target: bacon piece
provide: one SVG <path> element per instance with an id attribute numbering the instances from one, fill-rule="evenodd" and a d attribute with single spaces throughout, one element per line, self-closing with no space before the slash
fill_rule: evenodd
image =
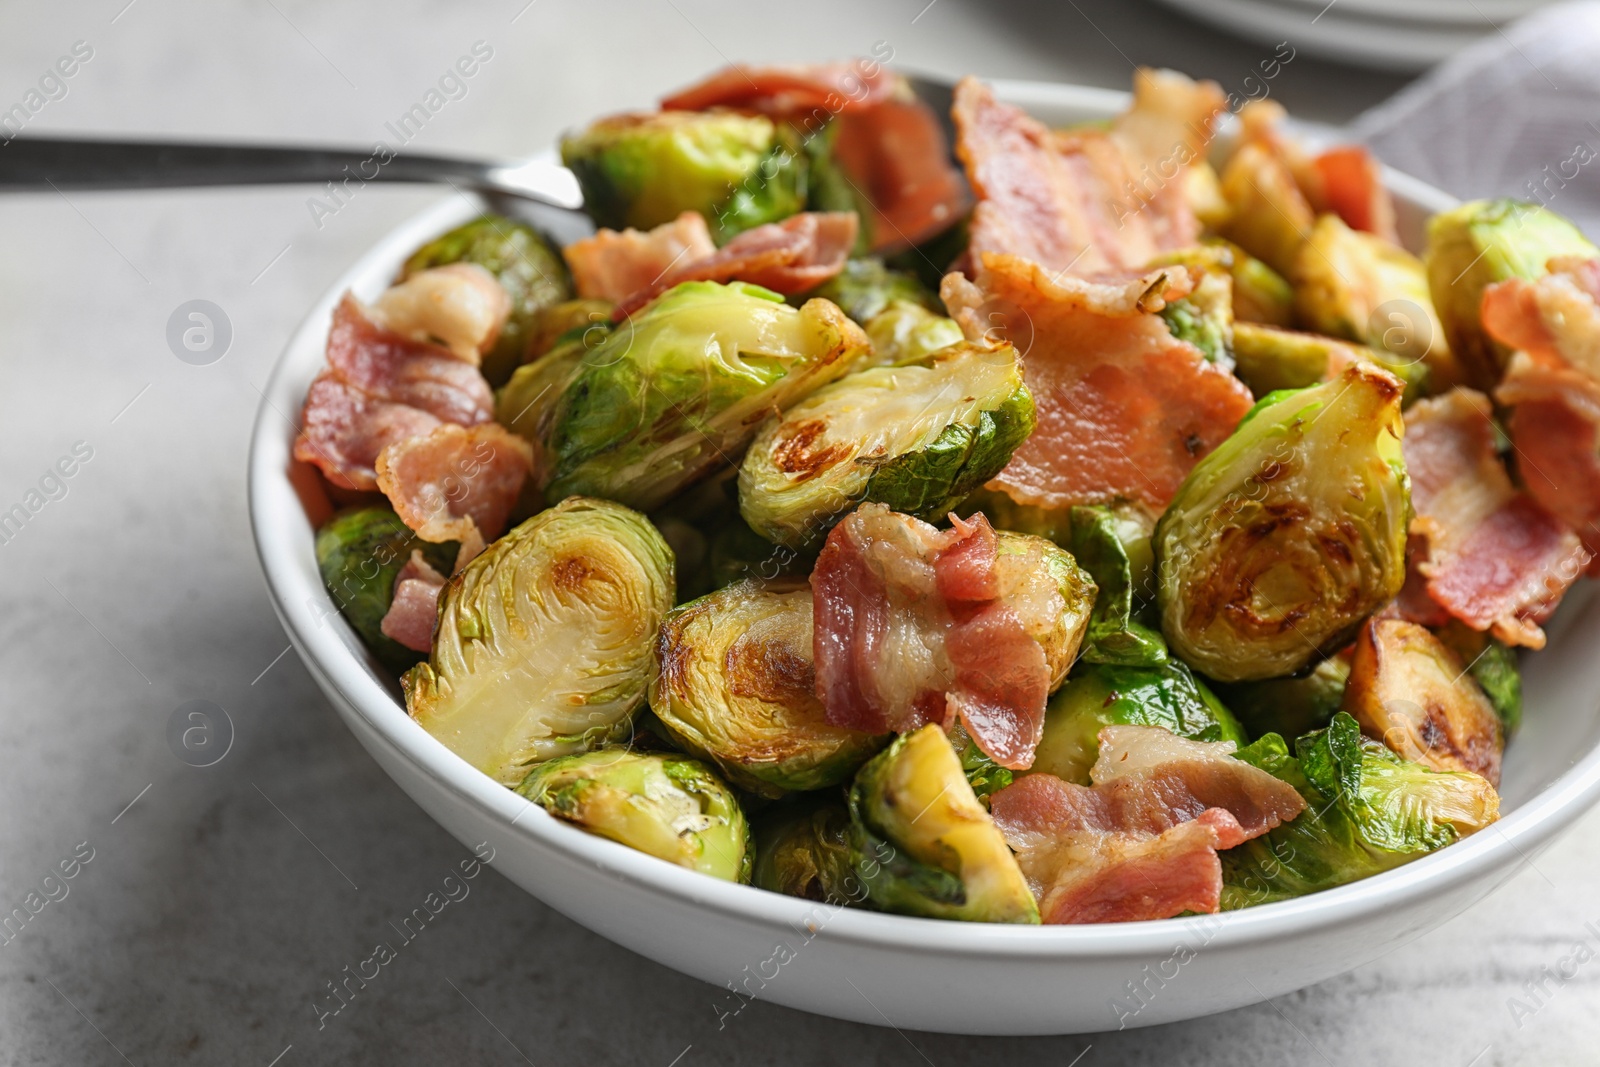
<path id="1" fill-rule="evenodd" d="M 571 271 L 578 296 L 617 302 L 653 284 L 675 267 L 705 259 L 717 251 L 705 219 L 697 212 L 685 211 L 676 219 L 645 232 L 630 228 L 620 232 L 602 228 L 594 236 L 574 242 L 563 249 L 563 255 Z"/>
<path id="2" fill-rule="evenodd" d="M 654 280 L 619 301 L 613 317 L 620 320 L 679 283 L 703 280 L 722 282 L 741 280 L 785 294 L 802 293 L 834 277 L 843 269 L 856 238 L 858 220 L 854 212 L 806 213 L 794 215 L 782 222 L 758 226 L 738 235 L 722 248 L 696 260 L 685 259 L 658 275 Z"/>
<path id="3" fill-rule="evenodd" d="M 1530 496 L 1515 489 L 1497 455 L 1489 400 L 1473 390 L 1458 388 L 1442 396 L 1417 402 L 1407 412 L 1402 449 L 1411 481 L 1411 498 L 1416 514 L 1411 527 L 1411 565 L 1424 582 L 1427 594 L 1445 611 L 1478 631 L 1487 630 L 1506 643 L 1540 649 L 1545 638 L 1538 624 L 1548 617 L 1584 566 L 1583 550 L 1576 535 Z"/>
<path id="4" fill-rule="evenodd" d="M 1050 584 L 1036 568 L 1023 568 L 1020 575 L 997 568 L 997 541 L 987 519 L 979 514 L 944 531 L 868 502 L 833 528 L 811 575 L 817 691 L 832 724 L 869 732 L 908 731 L 932 722 L 948 725 L 958 716 L 980 748 L 1004 767 L 1029 767 L 1042 732 L 1044 708 L 1051 679 L 1049 662 L 1019 609 L 1056 618 L 1065 607 L 1058 591 L 1034 589 L 1034 578 Z"/>
<path id="5" fill-rule="evenodd" d="M 1216 912 L 1222 877 L 1216 850 L 1234 847 L 1296 817 L 1306 806 L 1298 792 L 1272 775 L 1233 758 L 1233 742 L 1197 743 L 1152 727 L 1110 726 L 1099 732 L 1100 752 L 1090 774 L 1092 786 L 1077 785 L 1046 774 L 1032 774 L 991 795 L 991 810 L 1039 901 L 1043 922 L 1056 924 L 1159 919 L 1186 911 Z"/>
<path id="6" fill-rule="evenodd" d="M 1054 132 L 1013 106 L 1000 103 L 989 88 L 970 76 L 956 86 L 953 113 L 958 132 L 957 150 L 978 200 L 970 222 L 970 253 L 978 263 L 986 252 L 1019 255 L 1052 270 L 1088 275 L 1140 269 L 1159 254 L 1195 244 L 1200 230 L 1185 193 L 1184 168 L 1200 159 L 1224 99 L 1214 83 L 1197 84 L 1170 72 L 1141 71 L 1135 83 L 1136 103 L 1111 131 Z"/>
<path id="7" fill-rule="evenodd" d="M 408 338 L 373 322 L 349 293 L 335 309 L 327 347 L 328 365 L 308 392 L 293 453 L 297 459 L 317 465 L 331 482 L 347 489 L 370 490 L 377 488 L 375 459 L 389 444 L 430 431 L 442 422 L 471 426 L 490 421 L 493 410 L 493 393 L 476 367 L 438 346 Z"/>
<path id="8" fill-rule="evenodd" d="M 502 534 L 533 463 L 531 445 L 494 422 L 469 428 L 443 423 L 425 436 L 409 438 L 388 446 L 377 459 L 377 481 L 403 521 L 423 539 L 434 542 L 460 540 L 467 556 Z"/>
<path id="9" fill-rule="evenodd" d="M 1482 324 L 1497 341 L 1516 349 L 1495 397 L 1512 408 L 1508 428 L 1515 447 L 1515 460 L 1528 494 L 1577 531 L 1587 553 L 1591 575 L 1600 569 L 1600 422 L 1600 261 L 1560 257 L 1549 261 L 1550 274 L 1535 281 L 1512 280 L 1489 287 L 1482 302 Z"/>
<path id="10" fill-rule="evenodd" d="M 999 330 L 1023 353 L 1024 377 L 1035 399 L 1036 428 L 990 485 L 1022 504 L 1052 508 L 1132 499 L 1159 516 L 1193 466 L 1226 438 L 1254 402 L 1249 390 L 1230 373 L 1207 361 L 1196 347 L 1172 337 L 1164 322 L 1151 312 L 1188 291 L 1189 278 L 1182 268 L 1168 268 L 1119 284 L 1089 282 L 1070 275 L 1058 276 L 1021 257 L 986 253 L 980 263 L 981 289 L 958 274 L 946 275 L 941 296 L 970 339 Z"/>
<path id="11" fill-rule="evenodd" d="M 957 221 L 971 207 L 971 196 L 960 172 L 950 162 L 950 147 L 938 118 L 928 106 L 916 100 L 889 100 L 869 109 L 846 112 L 834 119 L 832 158 L 867 202 L 871 214 L 865 222 L 873 253 L 889 254 L 929 240 Z"/>
<path id="12" fill-rule="evenodd" d="M 437 599 L 447 579 L 427 563 L 420 551 L 415 549 L 397 576 L 390 606 L 380 624 L 382 633 L 413 651 L 426 653 L 431 651 L 433 630 L 437 614 Z"/>
<path id="13" fill-rule="evenodd" d="M 1392 197 L 1383 182 L 1381 166 L 1364 146 L 1350 145 L 1327 150 L 1312 160 L 1324 207 L 1334 212 L 1353 229 L 1370 233 L 1397 244 L 1399 240 Z"/>
<path id="14" fill-rule="evenodd" d="M 863 59 L 819 64 L 760 67 L 737 64 L 723 69 L 705 80 L 662 99 L 662 109 L 700 111 L 718 107 L 755 112 L 782 119 L 819 108 L 831 114 L 869 108 L 894 95 L 897 80 L 878 62 Z"/>
<path id="15" fill-rule="evenodd" d="M 298 460 L 316 465 L 333 484 L 348 489 L 369 491 L 377 489 L 375 466 L 378 455 L 391 443 L 428 433 L 441 422 L 426 412 L 407 405 L 378 400 L 324 371 L 309 388 L 301 418 L 301 428 L 294 445 L 294 456 Z"/>

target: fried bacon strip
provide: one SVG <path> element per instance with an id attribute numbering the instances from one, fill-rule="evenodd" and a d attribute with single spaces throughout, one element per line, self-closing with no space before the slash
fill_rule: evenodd
<path id="1" fill-rule="evenodd" d="M 447 579 L 427 563 L 419 550 L 413 550 L 409 559 L 397 576 L 390 606 L 379 626 L 383 633 L 405 647 L 424 653 L 431 651 L 433 630 L 437 613 L 437 599 Z"/>
<path id="2" fill-rule="evenodd" d="M 686 257 L 661 272 L 650 282 L 619 300 L 613 316 L 620 320 L 674 286 L 687 281 L 746 281 L 787 295 L 805 292 L 836 276 L 843 268 L 857 237 L 858 221 L 854 212 L 806 213 L 792 216 L 782 222 L 758 226 L 736 236 L 722 248 L 693 261 Z"/>
<path id="3" fill-rule="evenodd" d="M 1175 266 L 1117 282 L 1091 282 L 1070 274 L 1059 275 L 1021 257 L 986 253 L 979 264 L 979 286 L 956 274 L 946 276 L 941 296 L 970 339 L 1000 333 L 1022 353 L 1025 379 L 1034 397 L 1037 425 L 991 485 L 1021 504 L 1051 508 L 1129 499 L 1159 516 L 1195 463 L 1225 439 L 1254 402 L 1249 390 L 1233 375 L 1208 361 L 1194 346 L 1174 338 L 1155 312 L 1189 290 L 1189 275 Z"/>
<path id="4" fill-rule="evenodd" d="M 996 534 L 981 513 L 944 531 L 871 502 L 860 507 L 832 529 L 811 576 L 817 690 L 831 724 L 874 733 L 905 732 L 932 722 L 947 726 L 959 718 L 980 748 L 1005 767 L 1029 767 L 1042 732 L 1045 703 L 1051 681 L 1049 665 L 1022 612 L 1060 612 L 1066 606 L 1048 578 L 1024 561 L 1004 571 L 998 564 Z"/>
<path id="5" fill-rule="evenodd" d="M 785 118 L 818 108 L 833 113 L 868 109 L 894 96 L 897 80 L 880 64 L 869 59 L 818 64 L 762 67 L 738 64 L 722 69 L 705 80 L 662 99 L 662 109 L 700 111 L 721 107 Z"/>
<path id="6" fill-rule="evenodd" d="M 532 448 L 524 439 L 491 422 L 467 428 L 452 424 L 441 424 L 427 434 L 390 444 L 377 458 L 377 480 L 402 520 L 422 538 L 431 542 L 461 541 L 466 559 L 502 534 L 533 463 Z"/>
<path id="7" fill-rule="evenodd" d="M 620 231 L 602 228 L 594 236 L 574 242 L 563 249 L 579 297 L 618 302 L 653 285 L 669 271 L 683 264 L 702 261 L 717 252 L 704 216 L 687 210 L 676 219 L 645 232 L 630 228 Z"/>
<path id="8" fill-rule="evenodd" d="M 316 465 L 333 484 L 352 490 L 377 489 L 376 459 L 391 444 L 429 432 L 443 422 L 471 426 L 490 421 L 493 411 L 492 392 L 475 366 L 436 345 L 406 337 L 373 321 L 349 293 L 335 309 L 327 347 L 328 364 L 308 392 L 294 449 L 295 458 Z"/>
<path id="9" fill-rule="evenodd" d="M 1407 412 L 1402 449 L 1411 481 L 1411 498 L 1416 514 L 1411 527 L 1410 563 L 1415 573 L 1401 605 L 1407 616 L 1418 622 L 1436 621 L 1413 605 L 1419 586 L 1440 609 L 1479 631 L 1489 631 L 1508 644 L 1539 648 L 1545 643 L 1539 623 L 1548 618 L 1584 565 L 1584 553 L 1576 534 L 1532 497 L 1515 489 L 1496 452 L 1490 402 L 1480 393 L 1459 387 L 1447 394 L 1417 402 Z"/>
<path id="10" fill-rule="evenodd" d="M 1484 327 L 1496 340 L 1516 350 L 1494 397 L 1512 410 L 1508 425 L 1518 472 L 1531 497 L 1576 531 L 1587 553 L 1590 574 L 1600 570 L 1595 561 L 1600 555 L 1600 261 L 1560 257 L 1549 261 L 1550 274 L 1535 281 L 1513 280 L 1492 286 L 1485 292 L 1481 313 Z"/>
<path id="11" fill-rule="evenodd" d="M 1185 912 L 1217 912 L 1223 876 L 1216 851 L 1236 846 L 1296 817 L 1306 805 L 1298 792 L 1272 775 L 1233 758 L 1233 742 L 1196 743 L 1155 727 L 1109 726 L 1099 732 L 1100 752 L 1090 774 L 1092 786 L 1072 784 L 1047 774 L 1030 774 L 991 796 L 991 810 L 1039 902 L 1043 922 L 1057 924 L 1132 921 L 1165 918 Z"/>
<path id="12" fill-rule="evenodd" d="M 958 132 L 957 150 L 978 200 L 970 224 L 970 253 L 976 266 L 987 252 L 1021 256 L 1053 271 L 1089 275 L 1141 269 L 1159 254 L 1195 244 L 1200 232 L 1182 180 L 1187 166 L 1201 159 L 1224 99 L 1215 83 L 1195 83 L 1173 72 L 1141 69 L 1135 78 L 1135 105 L 1110 130 L 1052 131 L 1014 106 L 999 102 L 989 88 L 970 76 L 957 85 L 953 112 Z"/>

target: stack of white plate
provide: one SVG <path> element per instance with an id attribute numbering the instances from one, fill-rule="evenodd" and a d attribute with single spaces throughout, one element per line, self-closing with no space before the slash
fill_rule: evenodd
<path id="1" fill-rule="evenodd" d="M 1160 0 L 1180 11 L 1268 45 L 1286 42 L 1298 51 L 1373 67 L 1409 71 L 1427 68 L 1507 23 L 1542 6 L 1552 0 L 1256 0 Z"/>

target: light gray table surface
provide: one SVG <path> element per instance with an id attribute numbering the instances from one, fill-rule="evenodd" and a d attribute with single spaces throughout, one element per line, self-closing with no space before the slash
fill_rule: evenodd
<path id="1" fill-rule="evenodd" d="M 973 1039 L 844 1024 L 758 1002 L 719 1032 L 716 991 L 601 940 L 491 874 L 341 1015 L 319 1032 L 311 1000 L 466 853 L 392 784 L 337 721 L 276 624 L 251 546 L 243 492 L 247 433 L 269 368 L 306 307 L 362 250 L 441 192 L 368 187 L 317 226 L 302 188 L 0 197 L 0 511 L 22 501 L 72 448 L 93 452 L 0 554 L 0 913 L 21 907 L 73 850 L 93 857 L 0 952 L 0 1062 L 7 1064 L 644 1064 L 1124 1064 L 1593 1063 L 1600 1034 L 1599 966 L 1582 970 L 1518 1024 L 1510 1004 L 1599 919 L 1600 817 L 1592 816 L 1478 907 L 1373 964 L 1310 989 L 1214 1018 L 1142 1031 L 1050 1039 Z M 80 40 L 93 54 L 29 123 L 27 130 L 370 143 L 479 40 L 494 55 L 415 140 L 414 148 L 511 156 L 541 148 L 573 121 L 645 103 L 730 59 L 799 60 L 861 53 L 886 40 L 899 63 L 920 70 L 1125 85 L 1133 62 L 1173 65 L 1235 87 L 1265 53 L 1137 0 L 845 3 L 579 2 L 564 0 L 336 5 L 304 1 L 70 0 L 45 5 L 0 1 L 0 110 L 11 107 Z M 1277 97 L 1307 117 L 1339 121 L 1392 92 L 1401 81 L 1298 57 L 1274 85 Z M 179 762 L 166 741 L 172 710 L 197 698 L 223 707 L 237 732 L 226 758 L 205 770 Z M 179 362 L 164 338 L 169 314 L 196 297 L 222 306 L 234 331 L 226 357 L 206 367 Z"/>

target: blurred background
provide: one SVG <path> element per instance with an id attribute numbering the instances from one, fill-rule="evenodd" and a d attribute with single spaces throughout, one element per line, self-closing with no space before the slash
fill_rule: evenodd
<path id="1" fill-rule="evenodd" d="M 1104 1064 L 1567 1063 L 1600 1040 L 1599 965 L 1547 990 L 1532 1017 L 1510 1009 L 1600 918 L 1591 889 L 1600 866 L 1600 815 L 1592 816 L 1465 916 L 1343 978 L 1223 1016 L 1151 1030 L 1053 1039 L 998 1040 L 911 1033 L 840 1023 L 756 1002 L 719 1028 L 719 991 L 637 957 L 581 929 L 491 873 L 320 1031 L 312 1001 L 467 853 L 398 791 L 335 719 L 274 620 L 250 542 L 243 491 L 247 435 L 272 363 L 306 308 L 358 255 L 399 222 L 449 192 L 368 184 L 332 215 L 313 216 L 307 188 L 0 196 L 0 511 L 27 498 L 66 455 L 79 461 L 22 530 L 1 542 L 0 914 L 39 897 L 42 878 L 73 857 L 80 872 L 0 949 L 0 1064 L 682 1064 Z M 479 41 L 493 54 L 412 143 L 414 150 L 509 158 L 545 149 L 566 126 L 641 105 L 722 65 L 848 57 L 887 41 L 901 68 L 939 75 L 1070 81 L 1125 89 L 1135 65 L 1172 66 L 1235 90 L 1280 40 L 1296 50 L 1270 92 L 1300 118 L 1343 125 L 1405 88 L 1422 68 L 1464 47 L 1493 47 L 1505 77 L 1565 106 L 1584 100 L 1510 24 L 1526 0 L 1133 0 L 712 3 L 707 0 L 511 0 L 337 5 L 299 0 L 74 0 L 52 4 L 0 3 L 0 111 L 27 102 L 25 132 L 369 144 Z M 1364 130 L 1459 193 L 1515 193 L 1539 168 L 1514 140 L 1550 113 L 1475 77 L 1513 105 L 1474 124 L 1451 116 L 1476 105 L 1400 104 Z M 202 366 L 174 357 L 168 317 L 193 299 L 216 304 L 230 335 L 218 358 Z M 192 767 L 168 739 L 175 710 L 194 700 L 216 710 L 220 760 Z M 1594 39 L 1556 36 L 1555 53 L 1593 65 Z M 1581 107 L 1551 128 L 1557 143 L 1582 135 Z"/>

